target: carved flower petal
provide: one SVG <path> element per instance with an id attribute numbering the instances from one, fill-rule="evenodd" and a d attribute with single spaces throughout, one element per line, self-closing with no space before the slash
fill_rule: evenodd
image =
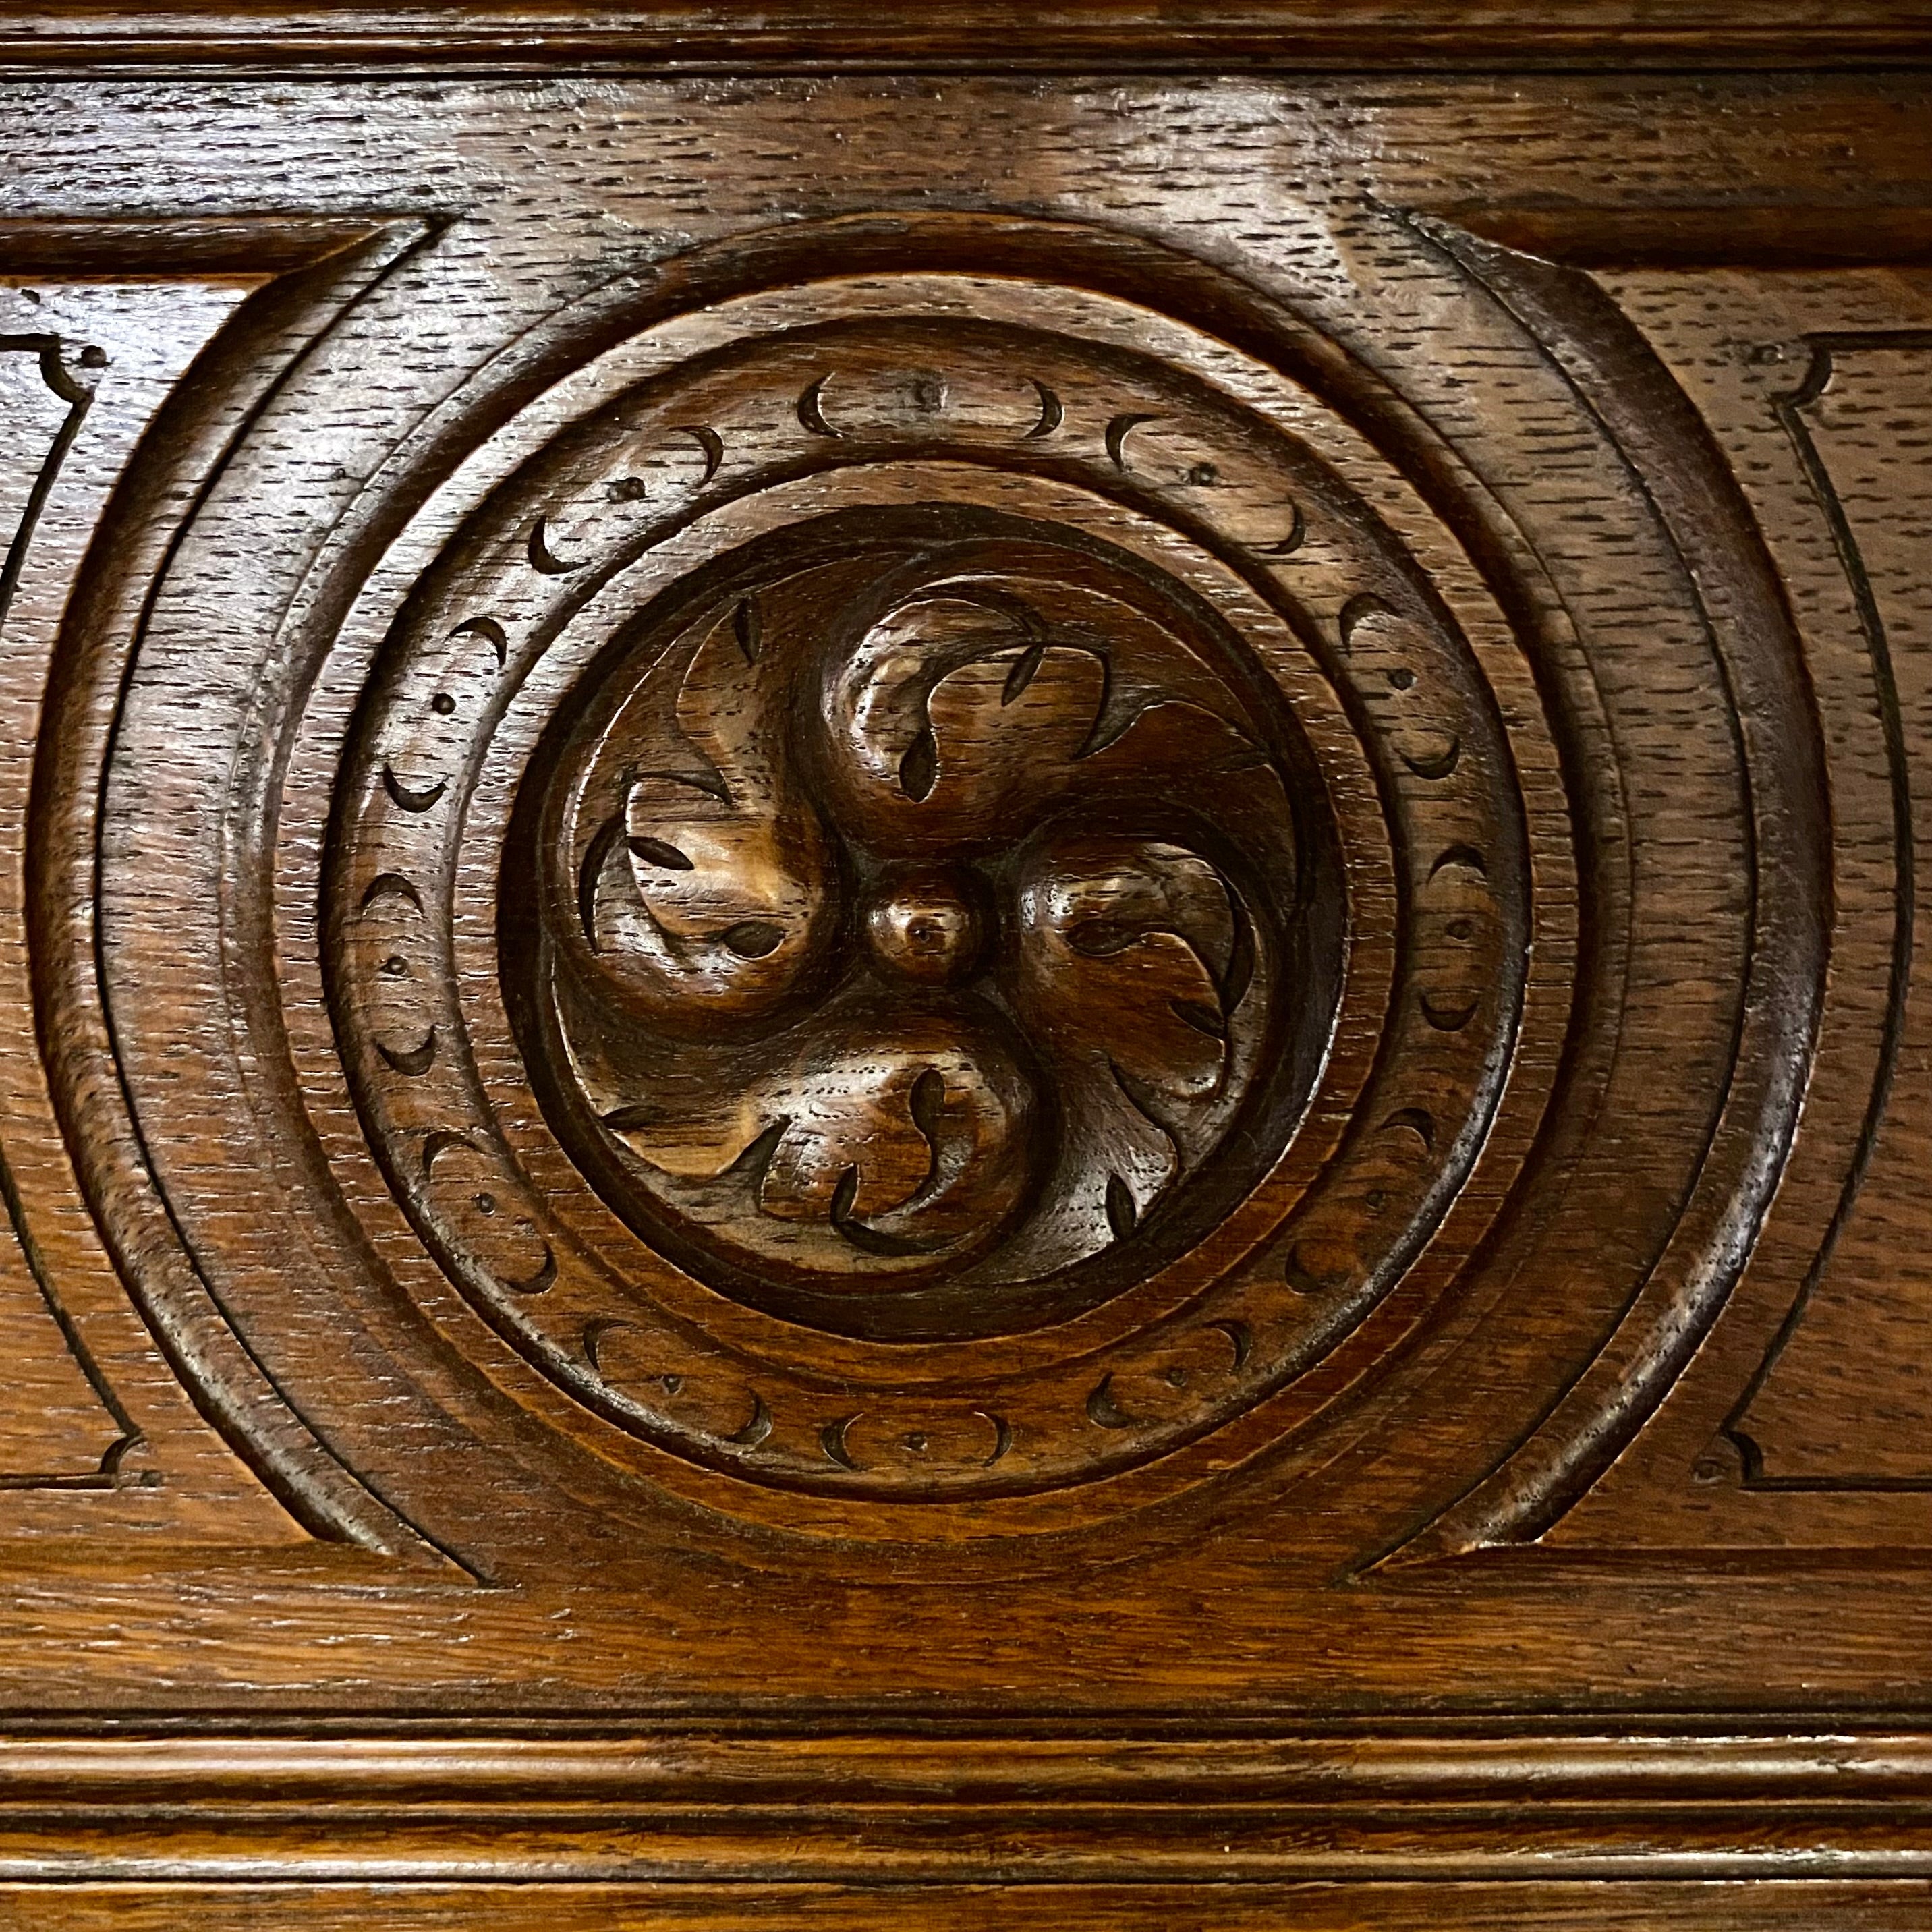
<path id="1" fill-rule="evenodd" d="M 936 762 L 934 782 L 925 802 L 932 808 L 966 817 L 986 814 L 1001 822 L 1046 789 L 1041 779 L 1070 766 L 1093 730 L 1105 701 L 1106 674 L 1102 661 L 1090 650 L 1047 644 L 1007 651 L 974 661 L 949 674 L 934 686 L 926 704 Z"/>
<path id="2" fill-rule="evenodd" d="M 779 762 L 771 717 L 784 709 L 782 700 L 758 688 L 757 659 L 746 651 L 744 606 L 718 619 L 696 650 L 676 694 L 674 721 L 644 716 L 633 731 L 634 762 L 619 804 L 588 840 L 581 857 L 578 888 L 581 922 L 592 950 L 633 1010 L 673 1028 L 702 1028 L 763 1016 L 800 987 L 830 935 L 832 868 L 826 836 L 810 805 Z"/>
<path id="3" fill-rule="evenodd" d="M 686 1088 L 682 1106 L 668 1103 L 674 1088 L 662 1081 L 640 1081 L 637 1090 L 651 1096 L 607 1112 L 604 1125 L 645 1162 L 680 1180 L 730 1185 L 740 1211 L 752 1204 L 772 1231 L 797 1264 L 851 1274 L 856 1258 L 892 1258 L 901 1265 L 956 1257 L 998 1234 L 1030 1191 L 1039 1154 L 1034 1093 L 990 1008 L 965 1000 L 912 1011 L 848 996 L 788 1058 L 767 1060 L 744 1087 L 721 1102 L 716 1088 Z M 864 1286 L 862 1266 L 850 1285 Z"/>
<path id="4" fill-rule="evenodd" d="M 1039 850 L 1019 881 L 1018 909 L 1021 940 L 1016 1000 L 1052 1056 L 1109 1061 L 1131 1096 L 1136 1088 L 1180 1102 L 1205 1100 L 1219 1092 L 1228 1054 L 1222 986 L 1235 950 L 1238 926 L 1227 888 L 1214 867 L 1196 854 L 1173 844 L 1089 836 L 1059 839 Z"/>
<path id="5" fill-rule="evenodd" d="M 667 1174 L 683 1180 L 710 1180 L 723 1173 L 746 1154 L 770 1124 L 764 1095 L 747 1092 L 698 1114 L 666 1115 L 646 1106 L 615 1109 L 606 1118 L 605 1124 L 643 1159 Z"/>
<path id="6" fill-rule="evenodd" d="M 1034 1098 L 1025 1077 L 988 1026 L 962 1026 L 951 1013 L 853 1013 L 825 1032 L 772 1096 L 786 1127 L 758 1192 L 764 1212 L 783 1220 L 820 1222 L 861 1250 L 943 1253 L 977 1245 L 1003 1225 L 1026 1191 L 1033 1164 Z"/>
<path id="7" fill-rule="evenodd" d="M 1150 780 L 1214 785 L 1217 800 L 1227 794 L 1218 788 L 1261 781 L 1276 796 L 1281 789 L 1279 772 L 1258 742 L 1225 716 L 1189 701 L 1153 698 L 1127 717 L 1115 736 L 1102 736 L 1081 776 L 1089 791 L 1122 785 L 1144 790 Z"/>
<path id="8" fill-rule="evenodd" d="M 1106 704 L 1108 669 L 1096 651 L 1046 640 L 1029 626 L 1024 610 L 962 596 L 934 596 L 905 605 L 874 624 L 848 656 L 833 667 L 826 698 L 830 786 L 855 828 L 889 850 L 914 850 L 994 845 L 1022 829 L 1026 816 L 1058 786 L 1092 734 Z"/>

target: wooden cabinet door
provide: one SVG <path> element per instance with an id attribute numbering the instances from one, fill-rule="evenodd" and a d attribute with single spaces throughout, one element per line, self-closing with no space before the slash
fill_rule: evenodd
<path id="1" fill-rule="evenodd" d="M 1932 872 L 1932 88 L 1923 8 L 1132 8 L 97 7 L 0 10 L 0 1919 L 26 1928 L 732 1929 L 1917 1927 L 1932 1921 L 1932 974 L 1918 887 Z"/>

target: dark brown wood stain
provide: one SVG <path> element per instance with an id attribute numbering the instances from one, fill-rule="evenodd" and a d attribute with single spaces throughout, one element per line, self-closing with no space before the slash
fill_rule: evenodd
<path id="1" fill-rule="evenodd" d="M 1921 7 L 977 7 L 211 4 L 0 10 L 0 1920 L 28 1928 L 1277 1928 L 1921 1926 L 1931 1913 L 1932 1042 L 1918 884 L 1932 871 L 1932 17 Z"/>

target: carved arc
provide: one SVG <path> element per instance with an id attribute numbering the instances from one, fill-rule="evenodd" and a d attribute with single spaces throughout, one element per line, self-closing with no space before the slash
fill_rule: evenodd
<path id="1" fill-rule="evenodd" d="M 0 1148 L 0 1195 L 29 1275 L 69 1356 L 100 1408 L 102 1432 L 113 1431 L 92 1474 L 0 1472 L 0 1488 L 110 1486 L 127 1451 L 140 1440 L 140 1431 L 64 1304 L 27 1216 L 10 1160 Z M 66 367 L 63 342 L 56 334 L 0 335 L 0 351 L 32 356 L 45 388 L 67 407 L 38 464 L 20 517 L 0 560 L 0 638 L 4 638 L 7 619 L 38 524 L 69 450 L 79 433 L 93 394 Z"/>
<path id="2" fill-rule="evenodd" d="M 1624 466 L 1677 568 L 1680 593 L 1698 612 L 1733 716 L 1733 743 L 1743 776 L 1750 864 L 1749 943 L 1729 1075 L 1696 1184 L 1624 1317 L 1586 1369 L 1505 1462 L 1402 1549 L 1399 1560 L 1420 1560 L 1538 1536 L 1586 1491 L 1667 1392 L 1714 1320 L 1742 1270 L 1789 1154 L 1816 1037 L 1827 952 L 1829 854 L 1820 814 L 1788 805 L 1826 796 L 1822 754 L 1791 616 L 1749 508 L 1696 410 L 1611 301 L 1586 276 L 1532 260 L 1434 221 L 1414 221 L 1412 231 L 1428 236 L 1537 342 Z"/>
<path id="3" fill-rule="evenodd" d="M 236 447 L 301 363 L 360 297 L 431 234 L 430 225 L 412 218 L 346 232 L 341 224 L 262 224 L 282 260 L 290 242 L 314 249 L 248 299 L 188 380 L 162 406 L 139 460 L 110 502 L 64 622 L 62 648 L 50 688 L 29 818 L 28 908 L 40 1026 L 70 1045 L 49 1066 L 56 1110 L 108 1248 L 177 1376 L 269 1490 L 312 1534 L 394 1555 L 431 1556 L 424 1542 L 317 1437 L 232 1324 L 159 1190 L 119 1064 L 113 1020 L 94 970 L 99 881 L 94 813 L 110 742 L 99 721 L 110 718 L 154 590 L 178 544 L 182 512 L 204 502 Z M 148 267 L 154 242 L 135 224 L 112 236 L 126 271 Z M 257 230 L 246 223 L 229 226 L 224 242 L 244 271 L 255 261 Z"/>

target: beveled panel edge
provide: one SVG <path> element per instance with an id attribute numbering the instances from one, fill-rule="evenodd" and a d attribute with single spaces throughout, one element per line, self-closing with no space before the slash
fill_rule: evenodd
<path id="1" fill-rule="evenodd" d="M 128 1162 L 124 1174 L 145 1178 L 148 1156 L 118 1075 L 90 1082 L 80 1070 L 93 1052 L 118 1068 L 116 1037 L 97 974 L 94 813 L 100 780 L 88 758 L 107 756 L 116 706 L 90 701 L 88 692 L 117 688 L 124 669 L 95 656 L 84 634 L 94 622 L 118 641 L 138 628 L 105 612 L 85 580 L 64 613 L 62 649 L 42 711 L 28 824 L 28 924 L 37 958 L 34 992 L 38 1036 L 65 1041 L 64 1052 L 47 1058 L 55 1112 L 76 1158 L 82 1188 L 109 1253 L 174 1371 L 196 1382 L 197 1403 L 218 1430 L 240 1430 L 243 1415 L 272 1415 L 280 1444 L 254 1471 L 267 1490 L 320 1540 L 371 1548 L 437 1568 L 446 1560 L 370 1492 L 308 1430 L 232 1330 L 165 1207 L 156 1210 L 143 1178 L 118 1188 L 101 1163 Z M 0 258 L 10 273 L 124 274 L 161 272 L 236 277 L 254 286 L 241 315 L 162 405 L 148 436 L 188 468 L 190 491 L 226 464 L 234 434 L 278 388 L 290 368 L 395 262 L 436 232 L 435 220 L 418 215 L 326 216 L 298 212 L 289 215 L 0 220 Z M 165 525 L 143 543 L 128 534 L 146 514 L 135 485 L 122 478 L 89 541 L 94 550 L 161 562 L 170 542 Z M 224 358 L 254 365 L 236 391 L 236 408 L 208 410 L 208 398 L 223 394 Z M 147 1296 L 144 1284 L 152 1274 L 166 1274 L 188 1299 L 172 1309 Z M 48 882 L 65 865 L 86 884 L 66 892 Z M 273 346 L 292 326 L 300 346 L 292 358 Z M 154 1234 L 147 1274 L 133 1259 Z"/>
<path id="2" fill-rule="evenodd" d="M 484 64 L 498 72 L 611 64 L 686 71 L 834 68 L 1053 69 L 1387 68 L 1529 65 L 1848 67 L 1932 58 L 1932 8 L 1874 0 L 1825 10 L 1798 0 L 1760 0 L 1747 8 L 1694 0 L 1656 8 L 1636 0 L 1564 0 L 1540 8 L 1515 0 L 1472 8 L 1448 0 L 1232 1 L 1177 8 L 1148 0 L 1070 0 L 1038 8 L 1018 0 L 794 0 L 755 9 L 726 0 L 666 0 L 640 7 L 605 0 L 488 0 L 457 10 L 430 0 L 261 7 L 239 0 L 178 0 L 166 8 L 48 0 L 40 4 L 0 7 L 0 68 L 381 67 Z"/>

